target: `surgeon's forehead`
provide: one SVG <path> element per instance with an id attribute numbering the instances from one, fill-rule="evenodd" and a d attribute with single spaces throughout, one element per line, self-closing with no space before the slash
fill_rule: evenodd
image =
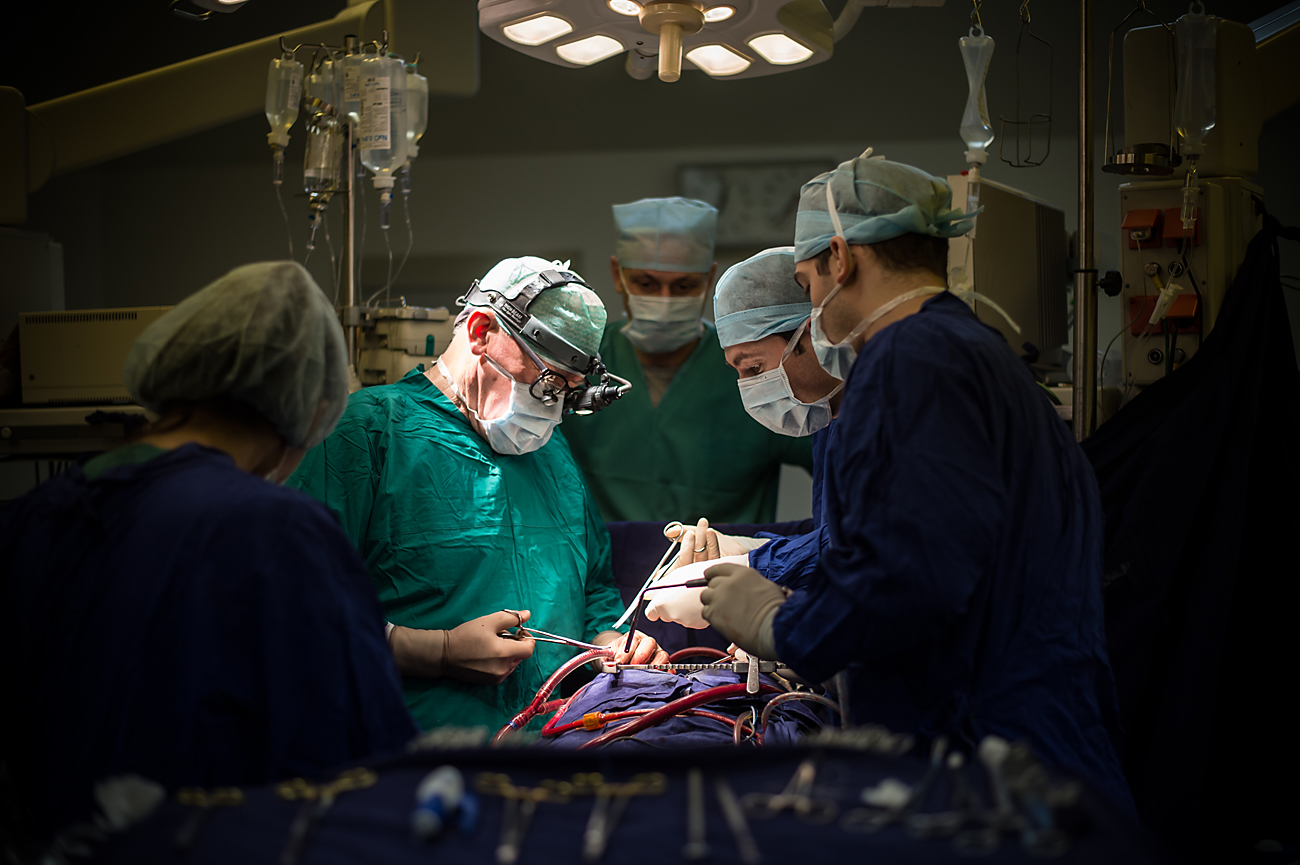
<path id="1" fill-rule="evenodd" d="M 776 341 L 772 341 L 770 335 L 761 339 L 737 344 L 730 346 L 724 350 L 724 356 L 730 366 L 740 366 L 747 361 L 767 359 L 775 346 L 780 340 L 779 335 Z"/>
<path id="2" fill-rule="evenodd" d="M 707 278 L 708 273 L 666 271 L 630 268 L 625 268 L 624 272 L 629 278 L 646 277 L 655 281 L 669 283 L 679 281 L 702 281 Z"/>

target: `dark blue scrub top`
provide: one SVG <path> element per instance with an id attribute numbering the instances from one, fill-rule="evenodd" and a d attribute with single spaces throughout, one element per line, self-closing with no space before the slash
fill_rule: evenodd
<path id="1" fill-rule="evenodd" d="M 823 497 L 823 482 L 827 451 L 836 423 L 833 419 L 829 425 L 812 436 L 813 471 L 812 514 L 814 530 L 803 535 L 783 536 L 759 531 L 757 537 L 772 538 L 771 542 L 749 553 L 749 565 L 774 582 L 793 589 L 802 587 L 816 568 L 817 560 L 827 541 Z"/>
<path id="2" fill-rule="evenodd" d="M 1122 806 L 1133 807 L 1118 759 L 1119 728 L 1115 687 L 1108 661 L 1102 614 L 1102 516 L 1095 478 L 1081 450 L 1028 371 L 997 331 L 983 324 L 963 302 L 946 292 L 928 301 L 918 313 L 887 327 L 866 343 L 850 372 L 841 408 L 824 456 L 823 504 L 828 543 L 807 583 L 778 612 L 773 628 L 780 658 L 811 681 L 823 681 L 848 665 L 854 722 L 871 722 L 929 737 L 945 734 L 970 747 L 987 734 L 1029 740 L 1042 760 L 1091 779 Z"/>
<path id="3" fill-rule="evenodd" d="M 402 700 L 397 672 L 384 636 L 382 615 L 363 563 L 331 515 L 310 497 L 245 473 L 224 453 L 190 444 L 139 463 L 112 463 L 92 480 L 77 466 L 0 509 L 0 583 L 4 590 L 3 725 L 4 758 L 40 833 L 89 817 L 93 782 L 129 771 L 173 787 L 262 784 L 297 775 L 310 776 L 337 765 L 401 748 L 417 731 Z"/>

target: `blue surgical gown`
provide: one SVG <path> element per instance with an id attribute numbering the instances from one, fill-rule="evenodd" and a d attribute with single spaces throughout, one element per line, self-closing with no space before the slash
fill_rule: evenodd
<path id="1" fill-rule="evenodd" d="M 801 535 L 783 536 L 759 531 L 757 536 L 771 539 L 769 543 L 749 553 L 749 564 L 775 583 L 793 589 L 802 588 L 815 570 L 818 558 L 827 541 L 822 492 L 826 455 L 835 424 L 833 419 L 829 425 L 812 436 L 813 479 L 812 506 L 813 531 Z"/>
<path id="2" fill-rule="evenodd" d="M 259 785 L 298 775 L 311 776 L 344 763 L 399 749 L 418 731 L 402 701 L 397 671 L 384 637 L 382 613 L 361 559 L 327 509 L 300 492 L 279 487 L 243 471 L 225 454 L 192 443 L 137 464 L 118 465 L 92 480 L 76 466 L 0 510 L 0 574 L 4 588 L 4 757 L 42 832 L 89 816 L 93 782 L 128 771 L 170 786 Z"/>
<path id="3" fill-rule="evenodd" d="M 1089 779 L 1124 807 L 1132 804 L 1117 754 L 1120 735 L 1115 687 L 1107 656 L 1102 614 L 1102 516 L 1095 478 L 1079 447 L 1019 358 L 963 302 L 946 292 L 928 301 L 918 313 L 888 327 L 865 344 L 850 373 L 825 462 L 823 494 L 828 544 L 805 588 L 792 595 L 775 616 L 774 634 L 780 658 L 805 677 L 819 682 L 848 667 L 853 718 L 928 737 L 945 734 L 970 747 L 987 734 L 1029 741 L 1044 761 Z"/>

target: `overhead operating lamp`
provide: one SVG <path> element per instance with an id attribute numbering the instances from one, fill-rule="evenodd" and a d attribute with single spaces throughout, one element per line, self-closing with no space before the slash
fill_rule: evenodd
<path id="1" fill-rule="evenodd" d="M 557 65 L 574 68 L 592 65 L 617 54 L 626 54 L 626 70 L 635 78 L 647 78 L 656 72 L 662 81 L 678 81 L 683 69 L 696 68 L 715 78 L 752 78 L 807 67 L 832 57 L 836 23 L 820 0 L 478 0 L 479 26 L 484 33 L 510 48 Z"/>

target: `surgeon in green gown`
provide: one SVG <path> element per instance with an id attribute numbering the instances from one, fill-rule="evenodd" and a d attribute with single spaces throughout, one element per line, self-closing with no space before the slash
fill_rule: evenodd
<path id="1" fill-rule="evenodd" d="M 628 318 L 608 322 L 599 349 L 610 372 L 633 382 L 633 389 L 614 410 L 572 419 L 565 427 L 569 442 L 606 521 L 694 521 L 702 517 L 721 523 L 772 523 L 775 519 L 781 464 L 812 468 L 810 441 L 779 435 L 753 422 L 745 410 L 713 326 L 701 318 L 716 271 L 714 248 L 717 211 L 707 203 L 685 198 L 651 198 L 612 207 L 617 230 L 616 253 L 611 259 L 611 273 Z"/>
<path id="2" fill-rule="evenodd" d="M 523 337 L 488 307 L 468 306 L 457 320 L 453 341 L 431 369 L 417 368 L 397 383 L 355 392 L 334 432 L 306 455 L 290 482 L 328 505 L 363 555 L 389 622 L 389 641 L 402 674 L 405 700 L 420 727 L 485 725 L 497 730 L 527 704 L 547 677 L 579 650 L 529 639 L 503 639 L 497 634 L 522 622 L 553 633 L 623 649 L 625 637 L 613 626 L 623 608 L 612 578 L 609 536 L 559 429 L 562 405 L 545 406 L 529 389 L 545 375 L 563 377 L 571 387 L 583 379 L 530 340 L 531 352 L 551 370 L 545 374 L 522 348 Z M 584 354 L 594 353 L 607 316 L 598 296 L 582 283 L 542 289 L 526 311 Z M 481 288 L 509 293 L 536 282 L 539 273 L 565 269 L 560 263 L 529 257 L 501 261 L 480 282 Z M 616 654 L 614 662 L 666 662 L 653 639 L 637 633 L 629 651 Z"/>

